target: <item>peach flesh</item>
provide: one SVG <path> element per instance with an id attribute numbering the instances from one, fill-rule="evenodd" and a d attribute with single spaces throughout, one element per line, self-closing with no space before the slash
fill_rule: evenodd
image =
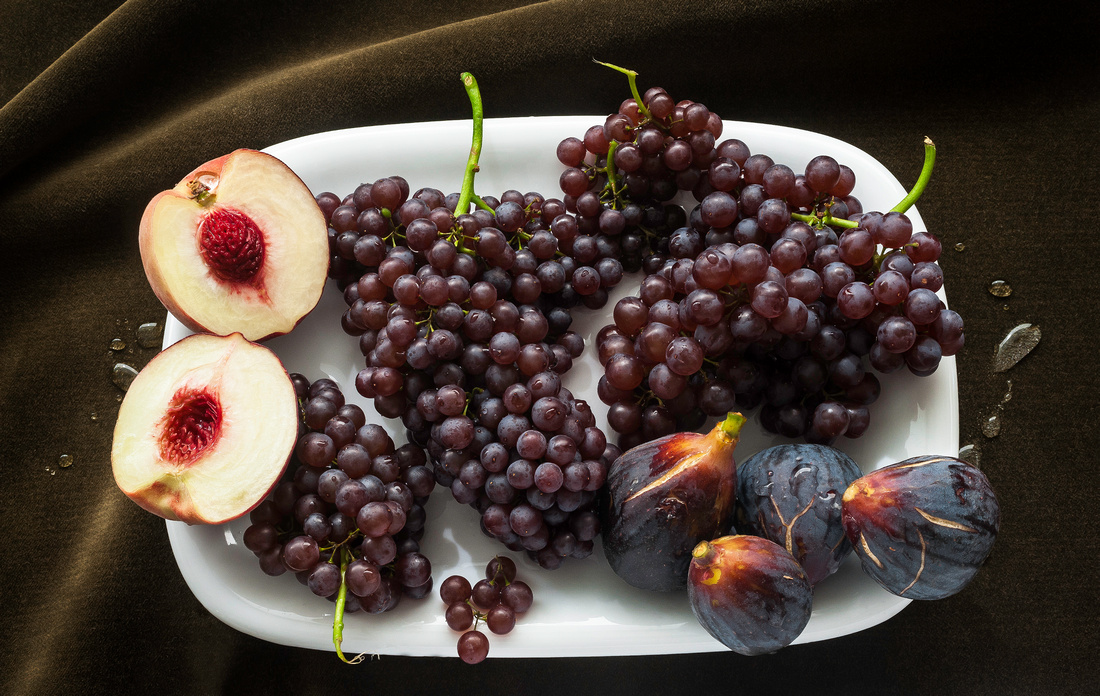
<path id="1" fill-rule="evenodd" d="M 283 163 L 270 155 L 252 150 L 238 150 L 199 166 L 173 187 L 156 195 L 147 206 L 139 225 L 139 245 L 145 273 L 155 294 L 173 316 L 194 332 L 226 335 L 237 332 L 256 342 L 290 332 L 316 305 L 326 284 L 329 261 L 329 245 L 325 218 L 309 188 Z"/>
<path id="2" fill-rule="evenodd" d="M 297 440 L 298 406 L 294 386 L 277 354 L 259 344 L 249 342 L 238 332 L 225 337 L 194 333 L 156 355 L 133 381 L 118 411 L 111 451 L 112 472 L 120 489 L 140 506 L 166 519 L 177 519 L 190 524 L 218 524 L 236 518 L 254 508 L 272 490 L 284 472 Z"/>

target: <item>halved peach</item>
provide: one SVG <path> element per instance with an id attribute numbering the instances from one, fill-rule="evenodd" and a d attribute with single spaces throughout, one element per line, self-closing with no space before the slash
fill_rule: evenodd
<path id="1" fill-rule="evenodd" d="M 241 149 L 197 167 L 172 189 L 160 193 L 149 202 L 139 225 L 140 252 L 148 281 L 160 301 L 178 320 L 193 331 L 224 335 L 236 332 L 253 341 L 287 333 L 317 305 L 326 282 L 329 259 L 327 223 L 309 188 L 281 160 L 260 151 Z"/>
<path id="2" fill-rule="evenodd" d="M 140 506 L 164 518 L 192 523 L 221 523 L 243 515 L 262 501 L 283 475 L 297 439 L 298 406 L 293 384 L 280 359 L 270 350 L 235 333 L 228 336 L 193 334 L 156 355 L 134 379 L 121 405 L 115 427 L 111 459 L 114 476 L 119 488 Z"/>

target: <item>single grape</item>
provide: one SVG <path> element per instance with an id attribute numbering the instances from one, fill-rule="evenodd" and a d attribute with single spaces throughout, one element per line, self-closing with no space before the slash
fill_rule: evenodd
<path id="1" fill-rule="evenodd" d="M 515 613 L 520 614 L 524 613 L 529 609 L 533 602 L 533 594 L 529 585 L 522 581 L 516 581 L 512 582 L 501 589 L 500 597 L 500 601 L 510 607 Z"/>
<path id="2" fill-rule="evenodd" d="M 494 583 L 501 581 L 506 584 L 512 582 L 515 578 L 518 571 L 515 563 L 510 557 L 499 555 L 489 561 L 486 567 L 486 579 Z"/>
<path id="3" fill-rule="evenodd" d="M 472 626 L 474 619 L 474 612 L 471 606 L 465 601 L 458 601 L 448 604 L 445 614 L 445 620 L 447 624 L 452 630 L 459 631 L 464 631 Z"/>
<path id="4" fill-rule="evenodd" d="M 488 639 L 482 632 L 475 630 L 464 632 L 458 641 L 458 654 L 461 659 L 468 664 L 476 664 L 481 662 L 487 657 L 489 650 L 489 644 Z"/>
<path id="5" fill-rule="evenodd" d="M 501 635 L 509 633 L 514 627 L 516 622 L 516 612 L 509 606 L 502 603 L 493 607 L 486 612 L 486 624 L 490 631 L 496 634 Z"/>
<path id="6" fill-rule="evenodd" d="M 476 606 L 484 610 L 488 609 L 496 604 L 500 601 L 501 592 L 501 588 L 486 579 L 483 579 L 474 584 L 472 590 L 471 599 Z"/>

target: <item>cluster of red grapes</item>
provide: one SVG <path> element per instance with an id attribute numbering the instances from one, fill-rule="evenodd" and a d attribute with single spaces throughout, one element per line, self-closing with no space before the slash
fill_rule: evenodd
<path id="1" fill-rule="evenodd" d="M 401 419 L 410 441 L 425 447 L 437 482 L 449 488 L 455 499 L 480 511 L 483 530 L 515 551 L 525 551 L 545 568 L 557 568 L 565 557 L 587 557 L 599 530 L 594 500 L 619 449 L 608 444 L 586 402 L 575 399 L 560 379 L 584 349 L 584 339 L 569 330 L 573 306 L 604 307 L 608 289 L 620 283 L 624 272 L 613 237 L 602 232 L 582 233 L 564 201 L 509 190 L 499 199 L 482 199 L 473 213 L 454 215 L 459 196 L 422 188 L 411 195 L 403 178 L 389 177 L 361 186 L 343 200 L 327 192 L 316 197 L 329 222 L 332 259 L 330 274 L 342 288 L 348 307 L 341 322 L 346 333 L 357 337 L 366 365 L 356 376 L 356 388 L 384 417 Z"/>
<path id="2" fill-rule="evenodd" d="M 699 201 L 679 228 L 663 232 L 639 228 L 645 274 L 638 294 L 618 301 L 613 320 L 596 338 L 604 372 L 597 389 L 623 450 L 665 434 L 699 428 L 708 417 L 760 406 L 761 423 L 768 431 L 828 444 L 840 436 L 859 437 L 869 425 L 868 405 L 878 398 L 881 384 L 866 364 L 883 374 L 905 367 L 918 376 L 933 373 L 943 355 L 953 355 L 963 344 L 963 322 L 957 313 L 946 309 L 935 293 L 944 281 L 938 264 L 941 246 L 933 234 L 915 231 L 905 214 L 867 212 L 853 195 L 855 172 L 827 155 L 812 159 L 801 174 L 763 154 L 752 154 L 744 142 L 730 138 L 715 144 L 722 131 L 721 119 L 696 102 L 674 102 L 663 89 L 653 88 L 639 101 L 630 98 L 601 126 L 590 127 L 583 139 L 567 138 L 558 146 L 558 158 L 567 168 L 561 178 L 562 191 L 579 208 L 586 195 L 600 202 L 584 214 L 600 221 L 626 200 L 661 201 L 687 190 Z"/>
<path id="3" fill-rule="evenodd" d="M 524 614 L 532 605 L 533 595 L 530 586 L 517 579 L 517 568 L 513 560 L 505 556 L 496 556 L 486 566 L 485 578 L 478 580 L 473 586 L 465 577 L 454 575 L 447 578 L 440 584 L 440 596 L 446 606 L 445 619 L 450 629 L 462 633 L 458 641 L 458 655 L 465 662 L 471 664 L 479 663 L 485 659 L 489 650 L 489 638 L 476 627 L 482 621 L 492 633 L 500 635 L 509 633 L 515 626 L 518 614 Z"/>
<path id="4" fill-rule="evenodd" d="M 382 426 L 367 423 L 364 411 L 355 404 L 347 403 L 335 381 L 323 377 L 311 384 L 302 374 L 291 374 L 302 412 L 299 437 L 286 477 L 253 512 L 242 542 L 258 556 L 260 568 L 273 577 L 289 570 L 316 595 L 336 601 L 343 581 L 347 589 L 344 611 L 378 613 L 393 609 L 402 597 L 422 598 L 432 590 L 431 563 L 418 549 L 425 525 L 425 504 L 436 483 L 422 448 L 410 443 L 397 448 Z"/>

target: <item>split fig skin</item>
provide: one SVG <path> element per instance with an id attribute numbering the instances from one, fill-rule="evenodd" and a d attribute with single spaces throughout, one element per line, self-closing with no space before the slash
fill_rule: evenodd
<path id="1" fill-rule="evenodd" d="M 766 538 L 783 546 L 803 567 L 814 586 L 836 571 L 852 549 L 842 522 L 842 494 L 862 473 L 857 464 L 843 452 L 828 446 L 813 444 L 784 444 L 765 449 L 743 461 L 738 468 L 738 499 L 743 532 Z"/>
<path id="2" fill-rule="evenodd" d="M 966 462 L 952 457 L 928 455 L 909 459 L 877 470 L 856 480 L 843 495 L 843 521 L 846 533 L 866 573 L 890 592 L 905 598 L 930 600 L 948 597 L 960 591 L 970 582 L 989 554 L 999 529 L 1000 519 L 999 504 L 988 479 L 983 472 Z"/>
<path id="3" fill-rule="evenodd" d="M 654 591 L 673 591 L 685 589 L 692 550 L 700 541 L 718 536 L 728 527 L 734 509 L 736 494 L 736 467 L 734 452 L 745 418 L 738 413 L 732 413 L 707 434 L 677 433 L 632 448 L 616 460 L 609 469 L 601 526 L 605 554 L 613 570 L 631 586 Z"/>
<path id="4" fill-rule="evenodd" d="M 693 551 L 689 571 L 688 593 L 694 615 L 708 633 L 731 650 L 747 656 L 771 653 L 789 645 L 802 633 L 809 621 L 812 609 L 813 589 L 801 565 L 782 547 L 771 541 L 751 535 L 736 535 L 700 542 Z"/>

